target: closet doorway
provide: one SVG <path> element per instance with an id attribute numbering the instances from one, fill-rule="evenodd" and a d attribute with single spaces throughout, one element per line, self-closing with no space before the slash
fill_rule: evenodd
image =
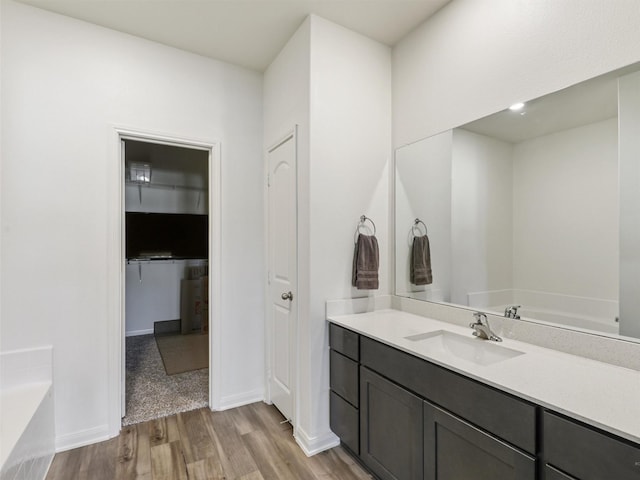
<path id="1" fill-rule="evenodd" d="M 211 164 L 212 150 L 196 146 L 155 141 L 151 139 L 121 137 L 122 209 L 122 281 L 123 285 L 122 360 L 122 426 L 210 405 L 210 349 L 210 306 L 214 299 L 210 298 L 210 271 L 220 266 L 210 264 L 211 242 Z"/>

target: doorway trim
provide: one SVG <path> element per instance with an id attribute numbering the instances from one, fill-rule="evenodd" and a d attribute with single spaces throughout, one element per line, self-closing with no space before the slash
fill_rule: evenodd
<path id="1" fill-rule="evenodd" d="M 209 409 L 214 410 L 220 409 L 221 375 L 221 345 L 222 341 L 221 296 L 221 166 L 220 141 L 194 138 L 177 134 L 160 133 L 141 129 L 111 125 L 109 142 L 110 148 L 107 172 L 107 195 L 108 201 L 107 222 L 107 313 L 108 323 L 106 331 L 108 342 L 108 415 L 109 437 L 117 436 L 121 430 L 123 387 L 125 368 L 123 360 L 125 331 L 125 303 L 124 184 L 125 167 L 121 147 L 122 140 L 133 140 L 208 151 L 209 223 L 209 334 Z"/>

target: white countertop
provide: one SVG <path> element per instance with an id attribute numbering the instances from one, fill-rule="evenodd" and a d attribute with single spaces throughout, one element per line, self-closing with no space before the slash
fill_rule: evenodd
<path id="1" fill-rule="evenodd" d="M 446 353 L 431 351 L 420 342 L 411 341 L 404 338 L 411 335 L 444 330 L 472 337 L 472 329 L 400 311 L 387 309 L 366 313 L 328 316 L 331 322 L 401 350 L 550 409 L 640 444 L 640 372 L 544 348 L 514 340 L 506 339 L 498 345 L 526 353 L 492 365 L 482 366 Z"/>

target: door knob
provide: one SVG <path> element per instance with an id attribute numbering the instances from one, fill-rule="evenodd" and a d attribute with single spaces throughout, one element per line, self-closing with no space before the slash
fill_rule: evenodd
<path id="1" fill-rule="evenodd" d="M 291 300 L 293 299 L 293 295 L 291 291 L 285 293 L 284 294 L 283 292 L 281 296 L 282 300 Z"/>

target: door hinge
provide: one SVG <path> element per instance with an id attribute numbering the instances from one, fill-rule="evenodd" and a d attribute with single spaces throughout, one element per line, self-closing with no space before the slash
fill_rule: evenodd
<path id="1" fill-rule="evenodd" d="M 270 271 L 268 271 L 267 274 L 267 280 L 269 286 L 271 283 L 271 278 Z"/>
<path id="2" fill-rule="evenodd" d="M 267 186 L 270 187 L 270 174 L 268 174 L 267 177 Z"/>

